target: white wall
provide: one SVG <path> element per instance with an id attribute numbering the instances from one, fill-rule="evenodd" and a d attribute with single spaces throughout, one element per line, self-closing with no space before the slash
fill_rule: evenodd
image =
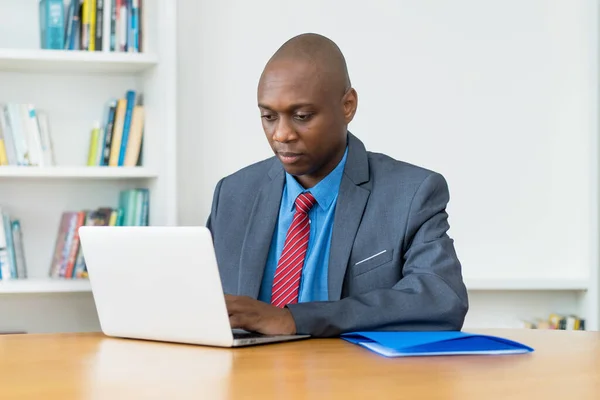
<path id="1" fill-rule="evenodd" d="M 472 0 L 338 1 L 305 0 L 301 3 L 271 0 L 210 2 L 179 0 L 179 199 L 181 224 L 205 224 L 217 179 L 271 154 L 262 132 L 256 102 L 256 83 L 265 62 L 278 46 L 293 35 L 309 31 L 321 33 L 336 41 L 347 58 L 352 81 L 359 94 L 358 113 L 350 128 L 371 149 L 439 171 L 447 177 L 451 192 L 450 214 L 451 232 L 467 276 L 474 278 L 588 278 L 596 263 L 596 72 L 596 5 L 594 0 L 511 0 L 496 2 Z"/>

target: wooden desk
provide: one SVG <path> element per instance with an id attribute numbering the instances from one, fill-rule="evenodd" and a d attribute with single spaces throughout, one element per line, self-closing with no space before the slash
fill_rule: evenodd
<path id="1" fill-rule="evenodd" d="M 600 399 L 600 333 L 590 332 L 496 330 L 484 332 L 518 340 L 534 347 L 536 352 L 525 355 L 495 356 L 461 356 L 387 359 L 355 345 L 336 339 L 305 341 L 236 349 L 219 349 L 197 346 L 107 338 L 98 334 L 18 335 L 0 336 L 0 399 L 135 399 L 144 398 L 167 399 L 354 399 L 496 399 Z"/>

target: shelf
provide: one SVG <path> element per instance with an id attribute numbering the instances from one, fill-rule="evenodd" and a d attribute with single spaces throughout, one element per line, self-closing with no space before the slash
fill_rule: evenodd
<path id="1" fill-rule="evenodd" d="M 96 179 L 115 179 L 138 178 L 156 178 L 158 173 L 143 167 L 89 167 L 85 166 L 65 167 L 58 166 L 54 167 L 13 166 L 0 166 L 0 179 L 5 178 L 48 178 L 79 179 L 83 178 Z"/>
<path id="2" fill-rule="evenodd" d="M 513 290 L 528 291 L 586 291 L 590 285 L 587 279 L 538 279 L 534 278 L 516 279 L 489 279 L 491 278 L 469 279 L 465 278 L 465 283 L 469 291 L 509 291 Z"/>
<path id="3" fill-rule="evenodd" d="M 91 286 L 89 280 L 85 279 L 79 279 L 63 280 L 46 278 L 48 279 L 34 279 L 12 280 L 0 281 L 0 294 L 13 294 L 36 293 L 64 293 L 87 292 L 91 292 Z"/>
<path id="4" fill-rule="evenodd" d="M 87 73 L 91 72 L 98 73 L 123 73 L 140 72 L 152 67 L 158 63 L 158 58 L 155 54 L 133 53 L 93 52 L 83 51 L 49 50 L 5 49 L 0 49 L 0 70 L 6 71 L 29 72 L 80 72 Z"/>

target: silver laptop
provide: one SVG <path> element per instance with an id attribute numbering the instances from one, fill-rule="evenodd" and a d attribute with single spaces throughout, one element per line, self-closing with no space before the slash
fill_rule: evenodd
<path id="1" fill-rule="evenodd" d="M 236 347 L 302 339 L 309 335 L 264 335 L 252 332 L 231 329 L 210 231 L 204 227 L 128 227 L 82 226 L 79 230 L 80 239 L 102 332 L 108 336 L 226 347 Z"/>

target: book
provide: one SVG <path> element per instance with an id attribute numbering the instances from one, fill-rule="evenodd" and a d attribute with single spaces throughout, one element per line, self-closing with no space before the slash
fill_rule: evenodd
<path id="1" fill-rule="evenodd" d="M 120 52 L 141 52 L 142 48 L 144 24 L 143 18 L 144 8 L 141 0 L 39 0 L 39 29 L 40 47 L 46 49 L 57 49 L 87 51 Z"/>
<path id="2" fill-rule="evenodd" d="M 64 278 L 68 279 L 87 278 L 87 268 L 79 239 L 78 231 L 81 226 L 149 226 L 150 198 L 150 192 L 148 188 L 137 188 L 120 190 L 117 207 L 109 206 L 104 206 L 93 210 L 89 209 L 77 211 L 72 210 L 63 212 L 58 225 L 49 273 L 50 278 Z"/>
<path id="3" fill-rule="evenodd" d="M 495 336 L 470 333 L 459 331 L 380 332 L 373 332 L 361 331 L 342 334 L 341 338 L 351 343 L 356 344 L 383 356 L 390 357 L 458 355 L 495 355 L 518 354 L 533 352 L 534 349 L 518 342 Z"/>
<path id="4" fill-rule="evenodd" d="M 65 13 L 63 0 L 40 0 L 39 5 L 40 33 L 40 43 L 42 49 L 52 49 L 56 50 L 63 49 L 65 40 L 64 36 L 65 32 Z"/>
<path id="5" fill-rule="evenodd" d="M 0 165 L 37 166 L 50 166 L 55 165 L 53 146 L 50 134 L 48 118 L 46 112 L 37 109 L 32 103 L 8 103 L 0 105 L 0 141 L 3 141 L 5 155 L 0 154 Z"/>

